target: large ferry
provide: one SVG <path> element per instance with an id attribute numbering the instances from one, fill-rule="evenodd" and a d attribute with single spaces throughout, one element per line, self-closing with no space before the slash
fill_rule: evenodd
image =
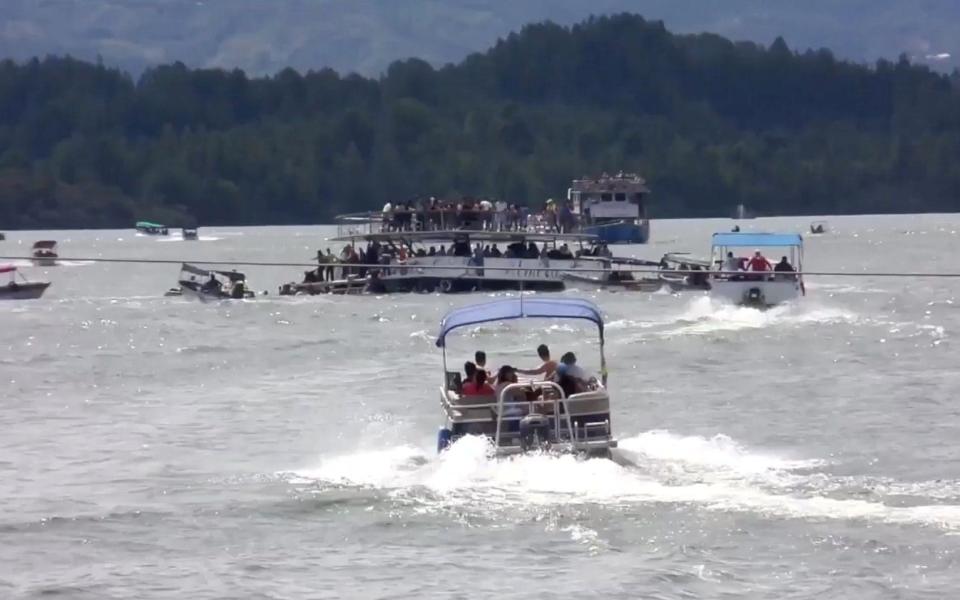
<path id="1" fill-rule="evenodd" d="M 650 234 L 650 224 L 645 210 L 644 198 L 649 192 L 644 179 L 636 174 L 622 172 L 612 176 L 605 173 L 596 178 L 586 178 L 574 180 L 568 191 L 568 199 L 573 214 L 580 224 L 579 232 L 597 235 L 600 241 L 610 244 L 646 244 Z"/>
<path id="2" fill-rule="evenodd" d="M 577 251 L 596 240 L 596 236 L 584 234 L 454 230 L 450 231 L 409 231 L 361 233 L 337 237 L 333 241 L 347 244 L 339 259 L 340 278 L 367 274 L 367 290 L 374 293 L 412 292 L 461 292 L 491 290 L 530 290 L 553 291 L 564 289 L 567 274 L 582 269 L 595 269 L 597 265 L 576 257 Z M 351 262 L 379 267 L 350 267 Z"/>

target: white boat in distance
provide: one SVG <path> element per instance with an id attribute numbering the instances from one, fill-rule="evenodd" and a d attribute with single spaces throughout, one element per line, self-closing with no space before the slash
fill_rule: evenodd
<path id="1" fill-rule="evenodd" d="M 595 235 L 577 234 L 454 230 L 444 231 L 362 233 L 335 238 L 334 242 L 344 242 L 355 247 L 362 242 L 374 248 L 375 256 L 366 258 L 366 262 L 383 265 L 378 269 L 371 268 L 368 289 L 374 293 L 411 292 L 458 292 L 515 289 L 553 291 L 565 289 L 565 274 L 582 269 L 597 269 L 596 262 L 577 258 L 568 244 L 576 244 L 580 250 L 597 239 Z M 483 250 L 488 247 L 495 255 L 484 255 Z M 355 269 L 348 264 L 340 264 L 347 271 Z"/>
<path id="2" fill-rule="evenodd" d="M 438 451 L 442 451 L 465 435 L 482 435 L 490 440 L 498 456 L 534 451 L 574 452 L 591 456 L 608 457 L 617 444 L 612 434 L 610 414 L 610 398 L 606 387 L 606 367 L 604 353 L 604 324 L 599 308 L 590 301 L 580 299 L 526 298 L 521 297 L 459 308 L 448 313 L 442 320 L 436 343 L 443 351 L 444 376 L 440 392 L 441 407 L 445 416 L 445 423 L 438 433 Z M 590 378 L 588 382 L 574 381 L 562 375 L 555 381 L 517 381 L 515 377 L 498 383 L 499 393 L 472 395 L 465 393 L 460 372 L 447 370 L 447 337 L 453 330 L 481 323 L 542 317 L 551 320 L 588 320 L 598 327 L 601 376 Z M 515 369 L 504 365 L 499 373 L 515 374 Z"/>
<path id="3" fill-rule="evenodd" d="M 720 272 L 710 272 L 710 297 L 719 300 L 736 304 L 762 308 L 776 305 L 798 299 L 805 294 L 802 273 L 803 251 L 803 237 L 798 234 L 746 233 L 714 233 L 712 240 L 712 262 L 720 266 Z M 765 270 L 748 270 L 747 263 L 757 255 L 767 259 L 769 268 Z M 781 260 L 775 267 L 763 253 L 783 251 Z M 749 249 L 751 257 L 736 256 L 742 249 Z M 736 270 L 731 266 L 731 262 L 738 263 Z"/>

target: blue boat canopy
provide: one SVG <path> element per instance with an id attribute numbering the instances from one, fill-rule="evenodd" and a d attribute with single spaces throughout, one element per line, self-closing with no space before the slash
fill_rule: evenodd
<path id="1" fill-rule="evenodd" d="M 451 311 L 442 319 L 436 343 L 437 347 L 444 347 L 447 334 L 458 328 L 486 322 L 530 318 L 584 319 L 595 323 L 599 330 L 601 343 L 603 339 L 603 319 L 599 308 L 593 303 L 584 299 L 516 298 L 463 307 Z"/>
<path id="2" fill-rule="evenodd" d="M 803 246 L 802 236 L 794 233 L 786 234 L 760 233 L 713 233 L 713 247 L 750 247 L 754 248 L 765 247 L 786 247 Z"/>

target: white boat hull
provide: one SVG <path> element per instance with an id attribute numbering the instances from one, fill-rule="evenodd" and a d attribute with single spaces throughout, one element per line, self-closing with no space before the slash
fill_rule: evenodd
<path id="1" fill-rule="evenodd" d="M 796 300 L 804 294 L 799 280 L 745 280 L 711 279 L 710 297 L 715 300 L 739 305 L 768 307 Z"/>

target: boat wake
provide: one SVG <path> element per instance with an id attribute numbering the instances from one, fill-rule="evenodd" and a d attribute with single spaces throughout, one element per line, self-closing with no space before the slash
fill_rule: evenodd
<path id="1" fill-rule="evenodd" d="M 611 327 L 638 328 L 643 332 L 626 335 L 625 341 L 634 342 L 643 339 L 661 339 L 683 336 L 711 334 L 777 327 L 799 327 L 816 324 L 843 323 L 857 323 L 860 319 L 857 314 L 847 310 L 815 304 L 808 301 L 801 303 L 790 303 L 764 310 L 734 305 L 715 301 L 707 297 L 699 297 L 691 300 L 680 313 L 664 319 L 644 322 L 612 322 Z"/>
<path id="2" fill-rule="evenodd" d="M 829 463 L 816 459 L 798 459 L 750 450 L 722 434 L 711 438 L 678 435 L 665 431 L 650 431 L 622 440 L 615 460 L 594 459 L 586 460 L 568 455 L 533 454 L 506 459 L 492 459 L 487 440 L 476 437 L 463 438 L 439 456 L 408 445 L 346 454 L 322 460 L 317 466 L 280 474 L 302 493 L 321 494 L 336 493 L 345 489 L 367 489 L 419 512 L 446 512 L 481 519 L 492 516 L 526 518 L 570 506 L 597 506 L 628 510 L 652 504 L 688 506 L 707 511 L 751 513 L 766 518 L 820 520 L 853 520 L 933 527 L 960 532 L 960 482 L 897 483 L 887 479 L 838 477 L 828 474 Z"/>

